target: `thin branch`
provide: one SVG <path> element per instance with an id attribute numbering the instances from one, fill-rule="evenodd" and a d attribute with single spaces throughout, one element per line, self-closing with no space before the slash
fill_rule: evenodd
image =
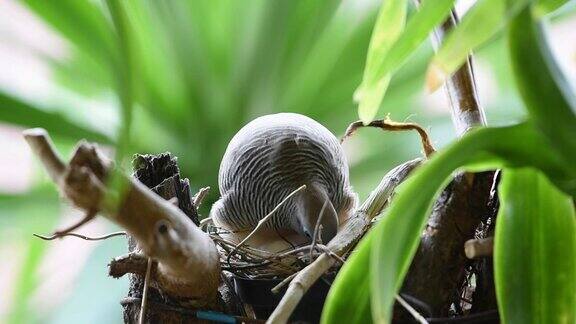
<path id="1" fill-rule="evenodd" d="M 212 218 L 211 217 L 207 217 L 203 219 L 202 219 L 199 226 L 201 229 L 206 231 L 208 225 L 213 224 Z"/>
<path id="2" fill-rule="evenodd" d="M 283 323 L 287 323 L 292 313 L 308 289 L 334 264 L 334 260 L 326 254 L 322 254 L 315 261 L 299 272 L 290 283 L 283 297 L 267 321 L 268 324 Z"/>
<path id="3" fill-rule="evenodd" d="M 69 236 L 80 238 L 84 240 L 91 241 L 95 241 L 104 240 L 112 237 L 121 236 L 125 236 L 127 232 L 121 231 L 117 232 L 116 232 L 100 236 L 92 237 L 87 236 L 75 233 L 55 234 L 54 234 L 50 236 L 46 236 L 34 233 L 33 236 L 48 241 Z"/>
<path id="4" fill-rule="evenodd" d="M 151 271 L 153 260 L 152 258 L 148 258 L 143 290 L 142 295 L 142 300 L 140 309 L 139 320 L 139 324 L 144 324 L 145 318 L 145 314 L 147 306 L 148 300 L 148 292 L 150 283 Z"/>
<path id="5" fill-rule="evenodd" d="M 199 208 L 204 199 L 208 194 L 211 188 L 209 187 L 202 187 L 193 197 L 193 205 L 197 208 Z"/>
<path id="6" fill-rule="evenodd" d="M 279 293 L 282 288 L 289 283 L 296 277 L 297 273 L 298 272 L 296 272 L 282 280 L 281 282 L 271 289 L 271 292 L 275 294 Z"/>
<path id="7" fill-rule="evenodd" d="M 84 217 L 81 220 L 74 224 L 62 230 L 58 231 L 57 231 L 52 235 L 55 237 L 64 236 L 69 233 L 77 229 L 83 225 L 94 219 L 97 213 L 95 210 L 88 210 Z"/>
<path id="8" fill-rule="evenodd" d="M 312 239 L 312 243 L 311 243 L 309 255 L 310 255 L 310 262 L 312 262 L 313 258 L 312 258 L 316 243 L 317 239 L 319 238 L 321 222 L 325 212 L 325 208 L 326 208 L 329 201 L 326 199 L 320 211 L 319 216 L 315 225 L 314 231 Z"/>
<path id="9" fill-rule="evenodd" d="M 41 128 L 34 128 L 23 131 L 23 135 L 28 144 L 36 155 L 40 158 L 51 179 L 56 183 L 59 182 L 66 168 L 65 164 L 58 154 L 57 154 L 53 144 L 45 130 Z"/>
<path id="10" fill-rule="evenodd" d="M 396 294 L 396 299 L 402 307 L 403 306 L 419 323 L 424 324 L 428 324 L 428 322 L 422 315 L 400 296 Z"/>
<path id="11" fill-rule="evenodd" d="M 474 259 L 483 257 L 492 256 L 493 252 L 493 248 L 494 242 L 493 237 L 489 237 L 482 239 L 473 239 L 466 241 L 464 246 L 466 257 L 469 259 Z"/>

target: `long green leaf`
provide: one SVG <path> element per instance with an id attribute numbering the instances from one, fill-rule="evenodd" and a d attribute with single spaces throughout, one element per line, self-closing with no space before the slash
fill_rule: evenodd
<path id="1" fill-rule="evenodd" d="M 66 37 L 66 39 L 81 50 L 91 54 L 94 59 L 106 67 L 114 60 L 115 54 L 113 42 L 111 37 L 112 31 L 103 13 L 93 1 L 83 0 L 60 0 L 56 1 L 34 0 L 24 0 L 25 4 L 45 21 Z"/>
<path id="2" fill-rule="evenodd" d="M 22 264 L 14 281 L 14 290 L 4 294 L 3 298 L 7 298 L 12 301 L 11 308 L 7 310 L 7 323 L 30 323 L 39 321 L 37 308 L 32 299 L 39 283 L 38 269 L 48 246 L 44 241 L 32 237 L 32 233 L 39 232 L 46 232 L 53 228 L 60 211 L 60 205 L 57 193 L 51 185 L 38 187 L 26 193 L 15 195 L 0 194 L 0 244 L 6 244 L 7 239 L 11 239 L 10 244 L 22 245 L 25 249 L 22 258 Z M 9 229 L 14 233 L 21 233 L 19 240 L 14 240 L 13 235 L 4 236 L 2 231 Z"/>
<path id="3" fill-rule="evenodd" d="M 576 323 L 576 217 L 572 199 L 554 187 L 544 175 L 533 169 L 509 169 L 504 172 L 499 192 L 501 205 L 497 220 L 495 239 L 494 261 L 496 285 L 500 316 L 503 323 Z"/>
<path id="4" fill-rule="evenodd" d="M 14 306 L 10 311 L 7 323 L 14 324 L 29 322 L 34 322 L 38 320 L 36 312 L 34 312 L 31 303 L 31 298 L 38 283 L 37 270 L 44 255 L 47 247 L 45 243 L 38 239 L 36 240 L 32 240 L 27 244 L 27 248 L 24 257 L 24 262 L 19 272 L 19 276 L 16 280 L 16 285 L 15 292 L 13 296 Z"/>
<path id="5" fill-rule="evenodd" d="M 393 73 L 400 68 L 409 56 L 425 41 L 436 26 L 444 21 L 450 12 L 456 0 L 425 0 L 416 13 L 411 18 L 406 26 L 405 30 L 396 41 L 377 67 L 376 71 L 373 75 L 373 79 L 369 82 L 375 82 L 389 74 Z"/>
<path id="6" fill-rule="evenodd" d="M 534 6 L 534 13 L 537 17 L 541 17 L 557 10 L 561 7 L 570 2 L 570 0 L 537 0 Z"/>
<path id="7" fill-rule="evenodd" d="M 58 113 L 44 110 L 22 101 L 14 97 L 9 96 L 0 92 L 0 121 L 24 127 L 41 127 L 47 129 L 52 135 L 65 137 L 76 140 L 83 138 L 92 141 L 109 144 L 113 141 L 107 136 L 97 131 L 81 126 Z"/>
<path id="8" fill-rule="evenodd" d="M 426 82 L 429 89 L 434 90 L 441 86 L 447 78 L 459 68 L 466 60 L 469 54 L 475 49 L 486 42 L 505 26 L 508 19 L 529 3 L 529 0 L 520 0 L 512 2 L 509 5 L 506 1 L 498 0 L 480 0 L 469 11 L 458 25 L 448 36 L 431 62 L 427 71 Z"/>
<path id="9" fill-rule="evenodd" d="M 370 299 L 371 281 L 366 272 L 370 263 L 371 250 L 370 247 L 373 236 L 369 236 L 358 245 L 357 250 L 353 257 L 355 261 L 355 266 L 348 266 L 350 261 L 346 262 L 338 274 L 335 283 L 330 290 L 322 313 L 321 324 L 341 323 L 356 324 L 369 323 L 373 322 L 370 305 Z M 357 268 L 359 264 L 367 266 L 363 269 Z"/>
<path id="10" fill-rule="evenodd" d="M 471 165 L 477 168 L 487 169 L 508 166 L 521 166 L 528 165 L 537 167 L 544 171 L 568 192 L 575 193 L 574 181 L 576 177 L 574 169 L 564 164 L 558 156 L 546 146 L 546 139 L 530 124 L 525 123 L 515 126 L 500 128 L 489 128 L 473 131 L 445 150 L 438 153 L 412 175 L 398 190 L 397 195 L 385 217 L 364 239 L 372 242 L 372 244 L 364 243 L 359 246 L 359 250 L 346 263 L 333 285 L 335 291 L 344 291 L 358 284 L 358 279 L 365 275 L 366 269 L 370 268 L 371 302 L 372 316 L 377 323 L 388 323 L 391 317 L 392 305 L 417 247 L 421 231 L 425 224 L 433 199 L 443 184 L 453 171 L 465 165 Z M 334 293 L 328 297 L 325 318 L 335 318 L 337 306 L 343 302 L 338 298 L 346 298 L 341 294 Z M 364 290 L 351 304 L 361 306 L 367 302 L 370 294 Z M 366 253 L 371 254 L 371 258 L 365 257 Z"/>
<path id="11" fill-rule="evenodd" d="M 511 23 L 508 35 L 508 39 L 512 65 L 516 83 L 526 108 L 534 122 L 549 139 L 549 144 L 558 150 L 567 162 L 574 163 L 576 148 L 576 99 L 570 85 L 556 63 L 544 36 L 542 23 L 535 22 L 532 16 L 530 8 L 526 8 Z"/>
<path id="12" fill-rule="evenodd" d="M 108 0 L 107 3 L 116 32 L 116 39 L 119 50 L 119 57 L 118 66 L 116 66 L 116 89 L 121 111 L 121 122 L 120 129 L 118 133 L 116 161 L 120 162 L 127 156 L 130 149 L 130 134 L 132 121 L 134 100 L 133 67 L 133 54 L 134 50 L 131 38 L 131 27 L 129 23 L 124 2 L 117 0 Z"/>
<path id="13" fill-rule="evenodd" d="M 381 8 L 374 28 L 369 47 L 363 81 L 355 94 L 355 99 L 360 101 L 358 112 L 360 118 L 365 124 L 370 122 L 375 116 L 386 89 L 390 81 L 390 75 L 380 76 L 375 75 L 378 63 L 388 52 L 393 44 L 403 31 L 406 19 L 407 3 L 405 0 L 397 0 L 393 1 L 384 1 Z M 367 82 L 370 80 L 379 80 L 376 82 Z"/>

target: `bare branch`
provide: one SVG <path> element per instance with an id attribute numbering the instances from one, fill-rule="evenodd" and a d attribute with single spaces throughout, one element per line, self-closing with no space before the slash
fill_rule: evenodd
<path id="1" fill-rule="evenodd" d="M 148 258 L 143 254 L 139 252 L 132 252 L 115 258 L 108 264 L 109 270 L 108 275 L 114 278 L 119 278 L 129 273 L 133 274 L 137 274 L 141 276 L 145 276 L 147 266 L 147 262 Z M 154 274 L 151 275 L 154 277 Z"/>
<path id="2" fill-rule="evenodd" d="M 115 188 L 106 188 L 104 182 L 107 174 L 114 171 L 109 161 L 103 159 L 96 146 L 83 142 L 79 144 L 69 164 L 64 165 L 55 152 L 45 131 L 41 130 L 25 131 L 27 140 L 66 198 L 75 205 L 85 210 L 99 210 L 101 214 L 123 227 L 135 238 L 145 254 L 156 259 L 158 263 L 157 284 L 166 292 L 176 297 L 197 298 L 204 300 L 213 300 L 217 295 L 220 268 L 219 255 L 214 243 L 207 234 L 203 232 L 180 210 L 154 193 L 144 185 L 122 174 L 117 174 L 125 184 L 121 193 Z M 109 203 L 108 197 L 118 197 L 119 205 Z"/>
<path id="3" fill-rule="evenodd" d="M 41 160 L 51 178 L 55 183 L 59 182 L 66 168 L 66 167 L 63 161 L 56 152 L 53 144 L 45 130 L 41 128 L 27 129 L 23 133 L 25 139 L 28 143 L 35 155 L 37 155 Z"/>
<path id="4" fill-rule="evenodd" d="M 466 241 L 464 246 L 466 257 L 469 259 L 474 259 L 483 257 L 492 256 L 493 252 L 493 248 L 494 242 L 493 237 L 489 237 L 484 239 L 473 239 Z"/>
<path id="5" fill-rule="evenodd" d="M 139 320 L 139 324 L 144 324 L 145 320 L 145 314 L 148 302 L 148 292 L 150 284 L 150 280 L 152 269 L 153 259 L 148 257 L 146 271 L 145 275 L 144 286 L 142 294 L 142 300 L 140 309 Z"/>

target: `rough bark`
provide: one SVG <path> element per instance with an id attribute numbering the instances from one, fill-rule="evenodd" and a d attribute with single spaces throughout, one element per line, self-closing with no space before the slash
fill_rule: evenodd
<path id="1" fill-rule="evenodd" d="M 192 203 L 188 179 L 181 179 L 179 169 L 175 159 L 169 153 L 157 155 L 137 155 L 133 161 L 134 178 L 141 182 L 165 200 L 174 199 L 179 209 L 185 213 L 187 217 L 199 226 L 198 214 L 196 208 Z M 175 311 L 176 308 L 186 304 L 185 300 L 178 300 L 171 298 L 169 294 L 164 293 L 157 287 L 153 286 L 148 289 L 148 298 L 149 302 L 145 314 L 145 323 L 170 323 L 193 322 L 197 321 L 192 308 L 186 313 Z M 130 274 L 130 280 L 128 296 L 121 303 L 124 309 L 124 323 L 138 323 L 144 282 L 144 275 L 141 270 L 146 268 L 146 258 L 142 256 L 138 262 L 136 258 L 129 258 L 133 263 L 137 262 L 133 270 L 128 272 L 137 271 L 141 273 Z M 128 252 L 138 252 L 137 242 L 133 237 L 128 236 Z M 221 310 L 223 304 L 217 301 L 206 307 Z M 156 276 L 152 276 L 153 283 Z M 155 272 L 156 266 L 152 266 Z"/>
<path id="2" fill-rule="evenodd" d="M 425 303 L 430 307 L 433 317 L 449 316 L 451 303 L 459 303 L 459 290 L 466 275 L 467 266 L 471 263 L 464 254 L 464 244 L 468 239 L 473 238 L 480 223 L 489 216 L 489 195 L 485 194 L 489 192 L 492 185 L 492 172 L 477 174 L 458 174 L 455 178 L 443 191 L 435 203 L 427 226 L 421 238 L 420 245 L 412 263 L 402 289 L 402 293 L 412 296 Z"/>

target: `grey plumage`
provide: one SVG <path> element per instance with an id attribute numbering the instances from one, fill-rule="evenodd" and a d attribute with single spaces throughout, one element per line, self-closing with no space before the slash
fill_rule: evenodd
<path id="1" fill-rule="evenodd" d="M 332 238 L 336 232 L 339 218 L 344 219 L 353 208 L 356 202 L 356 196 L 352 191 L 349 183 L 348 166 L 341 145 L 333 134 L 323 126 L 306 116 L 290 113 L 281 113 L 259 117 L 246 125 L 231 140 L 220 165 L 219 184 L 221 199 L 214 204 L 210 213 L 215 223 L 229 230 L 244 230 L 251 229 L 285 197 L 303 184 L 307 185 L 307 189 L 283 205 L 265 225 L 270 229 L 290 229 L 300 234 L 311 236 L 322 207 L 326 204 L 321 223 L 323 227 L 322 238 L 325 242 Z"/>

